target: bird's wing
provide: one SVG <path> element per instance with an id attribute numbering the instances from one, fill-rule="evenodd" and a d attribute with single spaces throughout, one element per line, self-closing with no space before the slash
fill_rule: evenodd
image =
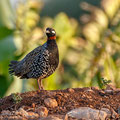
<path id="1" fill-rule="evenodd" d="M 31 67 L 33 63 L 35 58 L 41 51 L 42 46 L 40 46 L 36 48 L 25 56 L 23 60 L 20 61 L 21 66 L 22 70 L 20 71 L 22 71 L 21 76 L 22 76 L 30 71 L 31 71 Z"/>

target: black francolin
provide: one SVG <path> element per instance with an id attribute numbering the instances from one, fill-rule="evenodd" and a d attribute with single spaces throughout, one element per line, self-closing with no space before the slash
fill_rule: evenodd
<path id="1" fill-rule="evenodd" d="M 10 74 L 20 77 L 21 79 L 26 78 L 26 79 L 33 78 L 37 79 L 39 88 L 40 90 L 43 89 L 42 82 L 41 80 L 51 75 L 55 70 L 58 66 L 59 62 L 59 57 L 58 48 L 56 42 L 56 34 L 55 30 L 51 28 L 47 28 L 46 31 L 47 38 L 47 42 L 43 44 L 43 45 L 36 48 L 25 56 L 21 61 L 11 61 L 9 71 Z"/>

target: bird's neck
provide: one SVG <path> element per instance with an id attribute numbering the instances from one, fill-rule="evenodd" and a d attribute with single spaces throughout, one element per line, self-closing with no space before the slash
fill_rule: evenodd
<path id="1" fill-rule="evenodd" d="M 52 44 L 56 43 L 56 39 L 48 39 L 47 42 L 47 44 Z"/>
<path id="2" fill-rule="evenodd" d="M 56 40 L 56 36 L 50 36 L 52 37 L 48 37 L 48 40 Z"/>
<path id="3" fill-rule="evenodd" d="M 56 39 L 54 38 L 55 39 L 51 38 L 53 39 L 48 38 L 47 41 L 47 46 L 51 48 L 52 45 L 52 47 L 56 46 Z"/>

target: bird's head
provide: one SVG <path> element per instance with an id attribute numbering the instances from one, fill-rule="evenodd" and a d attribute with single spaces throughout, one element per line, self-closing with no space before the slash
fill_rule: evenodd
<path id="1" fill-rule="evenodd" d="M 54 29 L 52 28 L 46 28 L 46 34 L 49 40 L 50 39 L 51 40 L 52 39 L 56 39 L 56 33 Z"/>

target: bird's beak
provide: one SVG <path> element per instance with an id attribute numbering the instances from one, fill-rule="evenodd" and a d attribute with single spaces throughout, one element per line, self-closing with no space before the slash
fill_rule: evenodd
<path id="1" fill-rule="evenodd" d="M 46 30 L 46 33 L 50 33 L 50 31 L 48 30 Z"/>

